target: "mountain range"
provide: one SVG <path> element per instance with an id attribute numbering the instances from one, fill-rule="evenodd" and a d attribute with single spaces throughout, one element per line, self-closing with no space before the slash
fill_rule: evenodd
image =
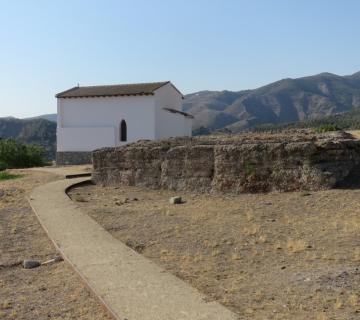
<path id="1" fill-rule="evenodd" d="M 229 91 L 203 91 L 186 95 L 183 104 L 184 111 L 191 113 L 195 117 L 192 130 L 196 131 L 203 129 L 210 131 L 225 129 L 232 132 L 236 132 L 266 123 L 276 124 L 293 122 L 311 119 L 318 119 L 322 117 L 336 114 L 360 107 L 360 71 L 350 76 L 340 76 L 329 73 L 323 73 L 312 76 L 294 79 L 284 79 L 256 89 L 235 92 Z"/>

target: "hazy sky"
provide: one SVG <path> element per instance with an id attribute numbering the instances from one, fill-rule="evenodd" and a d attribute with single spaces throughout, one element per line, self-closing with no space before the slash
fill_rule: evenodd
<path id="1" fill-rule="evenodd" d="M 305 76 L 325 71 L 344 75 L 360 71 L 360 0 L 220 0 L 154 0 L 148 1 L 72 0 L 64 1 L 0 0 L 0 116 L 10 116 L 23 117 L 56 112 L 56 93 L 76 85 L 90 85 L 170 80 L 184 93 L 202 90 L 238 90 L 254 88 L 282 78 Z"/>

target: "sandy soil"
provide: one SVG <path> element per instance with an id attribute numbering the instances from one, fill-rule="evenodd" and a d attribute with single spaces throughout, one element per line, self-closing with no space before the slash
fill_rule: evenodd
<path id="1" fill-rule="evenodd" d="M 23 269 L 20 263 L 25 259 L 36 259 L 42 262 L 58 256 L 57 252 L 39 224 L 25 197 L 27 196 L 33 187 L 57 179 L 57 176 L 47 173 L 16 170 L 15 172 L 24 174 L 24 177 L 0 182 L 0 319 L 110 319 L 102 308 L 82 283 L 79 278 L 64 261 L 30 270 Z"/>
<path id="2" fill-rule="evenodd" d="M 154 191 L 135 188 L 116 188 L 89 185 L 72 189 L 70 194 L 75 202 L 115 237 L 206 294 L 210 300 L 217 300 L 239 314 L 239 319 L 360 319 L 360 208 L 359 204 L 360 190 L 334 190 L 318 192 L 253 194 L 245 194 L 237 196 L 218 196 L 182 194 L 187 203 L 179 205 L 169 205 L 168 198 L 176 194 L 168 191 Z"/>
<path id="3" fill-rule="evenodd" d="M 360 139 L 360 130 L 351 130 L 346 132 L 350 133 L 354 138 L 359 139 Z"/>

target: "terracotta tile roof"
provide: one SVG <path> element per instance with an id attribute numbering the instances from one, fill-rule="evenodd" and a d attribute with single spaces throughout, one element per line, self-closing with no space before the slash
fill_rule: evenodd
<path id="1" fill-rule="evenodd" d="M 132 84 L 108 85 L 98 86 L 94 86 L 74 87 L 70 89 L 57 94 L 55 98 L 70 98 L 93 97 L 118 96 L 148 95 L 153 95 L 154 91 L 167 84 L 171 81 L 167 81 L 165 82 L 142 83 Z M 174 87 L 177 91 L 179 90 Z"/>

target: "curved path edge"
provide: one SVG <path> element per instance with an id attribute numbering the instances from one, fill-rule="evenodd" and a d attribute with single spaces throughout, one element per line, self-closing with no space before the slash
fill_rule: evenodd
<path id="1" fill-rule="evenodd" d="M 206 302 L 206 297 L 194 288 L 167 272 L 151 261 L 137 253 L 115 238 L 84 212 L 67 196 L 66 190 L 73 186 L 88 181 L 88 179 L 80 178 L 69 180 L 60 180 L 43 185 L 34 189 L 29 199 L 30 204 L 44 229 L 63 257 L 75 270 L 94 294 L 115 319 L 128 320 L 234 320 L 238 317 L 225 307 L 216 302 Z"/>

